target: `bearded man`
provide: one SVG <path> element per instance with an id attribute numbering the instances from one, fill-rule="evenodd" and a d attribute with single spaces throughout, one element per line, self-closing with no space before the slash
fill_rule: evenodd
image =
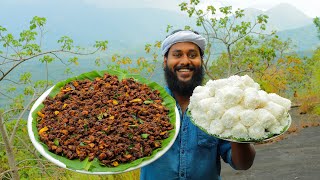
<path id="1" fill-rule="evenodd" d="M 203 180 L 210 179 L 221 179 L 220 173 L 221 169 L 221 158 L 235 169 L 240 170 L 245 170 L 250 168 L 254 162 L 255 152 L 253 145 L 248 143 L 237 143 L 221 140 L 207 134 L 190 122 L 190 118 L 186 112 L 190 101 L 190 97 L 195 87 L 201 85 L 204 76 L 203 63 L 204 52 L 206 44 L 205 39 L 195 31 L 182 30 L 178 30 L 171 33 L 162 43 L 162 54 L 164 57 L 164 70 L 168 93 L 176 100 L 177 107 L 179 111 L 181 124 L 180 130 L 177 138 L 171 148 L 162 156 L 154 162 L 142 168 L 140 175 L 140 179 L 145 180 L 153 180 L 158 179 L 162 180 L 175 179 L 186 179 L 190 180 L 195 179 Z"/>

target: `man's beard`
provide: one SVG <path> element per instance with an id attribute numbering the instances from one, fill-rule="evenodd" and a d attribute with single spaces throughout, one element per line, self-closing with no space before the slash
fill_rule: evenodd
<path id="1" fill-rule="evenodd" d="M 179 80 L 177 76 L 176 71 L 177 69 L 181 69 L 183 67 L 179 66 L 174 68 L 173 72 L 171 71 L 167 65 L 164 67 L 165 77 L 166 81 L 168 86 L 170 90 L 180 94 L 181 95 L 185 97 L 190 97 L 192 94 L 194 89 L 202 83 L 204 76 L 204 70 L 203 66 L 199 67 L 189 66 L 184 67 L 184 68 L 188 68 L 194 70 L 192 78 L 188 81 L 184 82 Z"/>

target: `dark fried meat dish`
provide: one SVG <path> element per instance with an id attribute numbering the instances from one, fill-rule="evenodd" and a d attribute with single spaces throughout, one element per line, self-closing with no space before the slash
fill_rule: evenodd
<path id="1" fill-rule="evenodd" d="M 96 158 L 100 160 L 101 164 L 112 167 L 138 159 L 150 155 L 152 151 L 160 147 L 162 140 L 169 137 L 169 131 L 173 129 L 168 115 L 169 111 L 162 103 L 163 101 L 158 90 L 153 90 L 145 84 L 138 83 L 131 78 L 120 81 L 116 77 L 105 73 L 104 77 L 97 78 L 93 81 L 87 80 L 77 80 L 66 84 L 54 98 L 48 96 L 43 103 L 45 107 L 38 112 L 37 124 L 40 140 L 46 144 L 51 152 L 65 157 L 69 159 L 78 159 L 83 160 L 88 157 L 90 161 Z"/>

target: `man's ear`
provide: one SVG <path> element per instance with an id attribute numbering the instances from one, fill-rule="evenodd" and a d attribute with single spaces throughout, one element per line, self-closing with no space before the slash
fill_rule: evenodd
<path id="1" fill-rule="evenodd" d="M 164 69 L 166 67 L 167 63 L 167 57 L 164 56 L 163 67 Z"/>

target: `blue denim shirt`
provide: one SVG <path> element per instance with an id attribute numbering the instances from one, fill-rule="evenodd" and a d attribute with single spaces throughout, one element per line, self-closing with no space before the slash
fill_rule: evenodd
<path id="1" fill-rule="evenodd" d="M 142 180 L 155 180 L 184 179 L 192 180 L 221 179 L 220 176 L 221 167 L 220 156 L 226 162 L 233 166 L 231 158 L 231 146 L 229 142 L 210 136 L 194 125 L 190 120 L 190 118 L 186 113 L 182 114 L 182 110 L 177 103 L 177 107 L 179 111 L 181 124 L 180 130 L 176 140 L 170 149 L 162 156 L 154 162 L 142 168 L 141 167 L 140 178 Z M 172 95 L 171 91 L 167 87 L 167 91 Z"/>

